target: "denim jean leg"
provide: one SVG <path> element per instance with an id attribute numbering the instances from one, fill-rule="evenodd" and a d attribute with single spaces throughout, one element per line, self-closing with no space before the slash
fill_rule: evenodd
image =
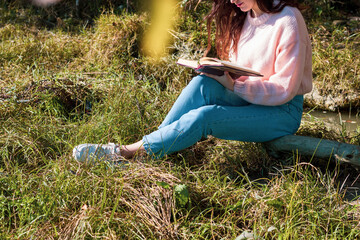
<path id="1" fill-rule="evenodd" d="M 160 128 L 170 124 L 178 119 L 185 114 L 194 109 L 196 109 L 202 106 L 215 104 L 224 105 L 245 105 L 250 104 L 244 100 L 240 97 L 225 88 L 219 83 L 215 80 L 204 75 L 198 75 L 192 79 L 188 85 L 184 88 L 169 112 L 159 127 Z"/>
<path id="2" fill-rule="evenodd" d="M 203 106 L 192 110 L 182 116 L 177 120 L 170 124 L 165 126 L 143 138 L 145 148 L 148 153 L 153 154 L 158 157 L 186 148 L 194 144 L 202 138 L 211 135 L 222 139 L 243 141 L 260 142 L 268 141 L 282 136 L 295 133 L 300 125 L 301 117 L 301 111 L 296 107 L 299 103 L 296 106 L 289 104 L 278 106 L 264 106 L 251 104 L 243 106 L 232 106 L 210 105 Z"/>

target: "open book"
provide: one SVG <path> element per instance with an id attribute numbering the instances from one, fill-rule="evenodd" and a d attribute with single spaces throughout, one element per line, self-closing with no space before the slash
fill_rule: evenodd
<path id="1" fill-rule="evenodd" d="M 202 72 L 220 76 L 224 74 L 225 71 L 228 71 L 233 78 L 237 78 L 241 76 L 263 76 L 262 74 L 258 72 L 248 68 L 242 67 L 234 63 L 217 59 L 217 58 L 204 57 L 199 60 L 200 61 L 194 60 L 190 60 L 182 59 L 180 58 L 177 62 L 177 64 L 194 69 L 198 72 Z"/>

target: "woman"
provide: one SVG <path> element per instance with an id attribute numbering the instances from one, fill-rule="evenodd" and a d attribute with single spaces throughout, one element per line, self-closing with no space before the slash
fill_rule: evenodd
<path id="1" fill-rule="evenodd" d="M 216 25 L 216 49 L 220 58 L 229 60 L 262 73 L 264 77 L 241 77 L 233 80 L 227 72 L 222 76 L 215 76 L 207 74 L 197 75 L 184 89 L 163 122 L 157 130 L 145 136 L 139 141 L 133 144 L 121 146 L 113 144 L 102 145 L 94 144 L 84 144 L 74 147 L 73 154 L 76 160 L 101 159 L 115 159 L 120 155 L 126 158 L 131 158 L 138 152 L 143 152 L 158 157 L 187 148 L 208 135 L 223 139 L 256 142 L 265 142 L 285 135 L 294 134 L 300 125 L 302 115 L 303 95 L 312 90 L 311 44 L 304 20 L 294 0 L 214 0 L 213 7 L 207 18 L 209 35 L 211 22 L 215 19 Z"/>

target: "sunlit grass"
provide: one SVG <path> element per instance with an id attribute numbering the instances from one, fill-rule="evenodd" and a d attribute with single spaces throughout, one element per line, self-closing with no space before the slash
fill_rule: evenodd
<path id="1" fill-rule="evenodd" d="M 346 27 L 342 28 L 336 28 L 333 30 L 328 31 L 325 27 L 320 25 L 317 31 L 313 35 L 312 41 L 314 50 L 313 53 L 313 63 L 314 73 L 316 77 L 316 81 L 315 82 L 318 88 L 325 94 L 331 94 L 335 95 L 344 94 L 354 94 L 360 87 L 360 61 L 357 56 L 360 54 L 359 46 L 360 36 L 359 32 L 351 32 Z"/>

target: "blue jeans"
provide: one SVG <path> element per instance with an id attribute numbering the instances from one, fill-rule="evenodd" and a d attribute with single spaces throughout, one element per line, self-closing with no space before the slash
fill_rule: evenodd
<path id="1" fill-rule="evenodd" d="M 194 144 L 201 139 L 210 135 L 221 139 L 254 142 L 265 142 L 283 136 L 293 134 L 298 130 L 301 121 L 303 108 L 303 96 L 299 95 L 295 97 L 287 103 L 279 106 L 267 106 L 251 104 L 229 90 L 225 88 L 215 80 L 203 75 L 198 75 L 192 79 L 190 83 L 185 87 L 162 123 L 157 130 L 143 137 L 144 147 L 147 153 L 156 157 L 161 157 L 165 154 L 169 154 L 186 148 Z"/>

